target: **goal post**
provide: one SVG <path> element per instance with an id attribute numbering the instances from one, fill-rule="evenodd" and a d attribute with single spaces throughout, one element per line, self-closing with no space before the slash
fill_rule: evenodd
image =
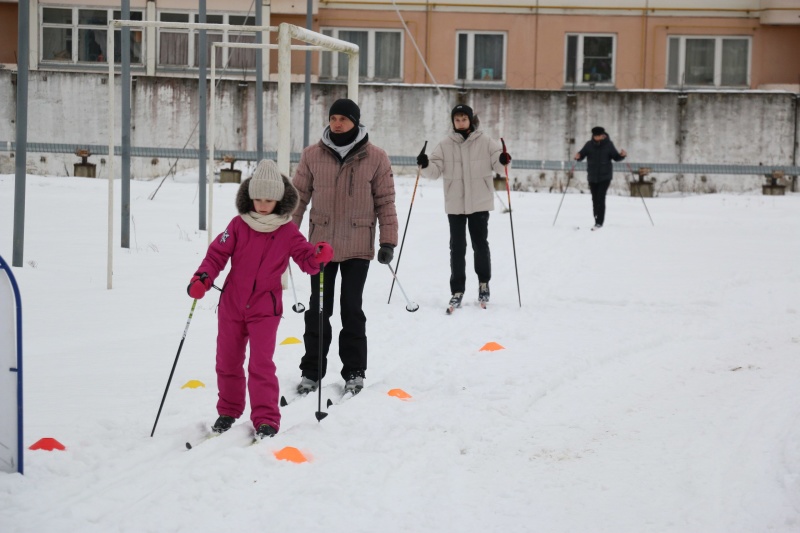
<path id="1" fill-rule="evenodd" d="M 296 50 L 326 51 L 346 53 L 349 58 L 348 81 L 348 97 L 355 102 L 358 97 L 359 64 L 358 59 L 359 49 L 357 45 L 314 32 L 283 22 L 278 29 L 278 44 L 236 43 L 217 42 L 212 44 L 209 115 L 208 164 L 209 188 L 208 199 L 208 239 L 209 245 L 214 237 L 212 229 L 214 168 L 216 132 L 216 48 L 264 49 L 278 49 L 279 58 L 278 65 L 278 82 L 277 165 L 280 172 L 285 175 L 290 176 L 291 138 L 291 51 Z M 310 44 L 302 45 L 290 44 L 293 38 Z M 256 98 L 262 98 L 262 91 L 257 89 Z"/>
<path id="2" fill-rule="evenodd" d="M 291 71 L 291 51 L 295 49 L 340 52 L 348 55 L 348 97 L 357 103 L 359 72 L 359 49 L 358 45 L 286 23 L 276 26 L 248 26 L 221 24 L 117 20 L 108 21 L 107 47 L 109 120 L 108 165 L 108 219 L 107 288 L 112 289 L 113 260 L 114 144 L 115 116 L 115 52 L 114 29 L 124 27 L 210 30 L 230 30 L 244 32 L 269 32 L 278 31 L 278 44 L 236 43 L 213 43 L 211 57 L 212 69 L 210 110 L 204 110 L 211 115 L 211 137 L 209 141 L 207 183 L 209 190 L 207 226 L 209 244 L 213 238 L 212 219 L 214 172 L 213 164 L 214 142 L 214 102 L 215 90 L 214 67 L 216 58 L 215 49 L 221 46 L 233 48 L 277 48 L 279 56 L 278 79 L 278 121 L 277 162 L 280 172 L 288 176 L 290 172 L 291 133 L 290 129 Z M 307 43 L 306 45 L 291 45 L 292 38 Z M 257 97 L 263 97 L 260 89 L 256 91 Z"/>
<path id="3" fill-rule="evenodd" d="M 23 474 L 23 432 L 22 355 L 22 317 L 20 292 L 11 268 L 0 255 L 0 365 L 0 437 L 0 471 Z"/>

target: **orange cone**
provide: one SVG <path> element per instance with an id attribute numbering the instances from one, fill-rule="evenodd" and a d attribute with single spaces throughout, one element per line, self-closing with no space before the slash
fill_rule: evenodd
<path id="1" fill-rule="evenodd" d="M 404 391 L 405 390 L 399 389 L 393 389 L 388 392 L 389 397 L 390 396 L 396 397 L 402 400 L 408 400 L 412 398 L 413 397 Z"/>
<path id="2" fill-rule="evenodd" d="M 43 438 L 38 441 L 29 447 L 30 450 L 44 450 L 48 451 L 59 450 L 65 450 L 65 446 L 55 439 L 53 438 Z"/>
<path id="3" fill-rule="evenodd" d="M 278 451 L 273 452 L 275 457 L 279 460 L 284 460 L 296 463 L 300 463 L 307 462 L 308 460 L 303 453 L 296 448 L 292 447 L 286 447 Z"/>
<path id="4" fill-rule="evenodd" d="M 495 342 L 490 342 L 486 344 L 479 350 L 482 351 L 495 351 L 505 349 L 504 347 L 499 344 Z"/>

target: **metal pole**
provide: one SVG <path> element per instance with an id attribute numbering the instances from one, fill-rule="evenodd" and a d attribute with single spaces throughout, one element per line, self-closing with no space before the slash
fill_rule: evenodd
<path id="1" fill-rule="evenodd" d="M 348 98 L 354 102 L 358 103 L 358 94 L 359 72 L 359 54 L 348 54 Z"/>
<path id="2" fill-rule="evenodd" d="M 131 155 L 131 82 L 130 59 L 130 27 L 124 25 L 121 30 L 121 99 L 122 103 L 121 132 L 121 248 L 130 248 L 130 177 Z M 122 6 L 121 19 L 130 21 L 130 0 L 122 0 Z M 112 63 L 115 58 L 111 57 Z"/>
<path id="3" fill-rule="evenodd" d="M 15 192 L 12 266 L 22 267 L 23 263 L 25 204 L 26 181 L 27 137 L 28 84 L 29 68 L 29 41 L 30 37 L 29 28 L 30 9 L 29 2 L 21 1 L 18 8 L 18 60 L 16 106 L 16 143 L 15 166 Z"/>
<path id="4" fill-rule="evenodd" d="M 310 111 L 310 98 L 311 76 L 311 61 L 312 57 L 310 49 L 305 53 L 305 74 L 304 97 L 304 117 L 303 146 L 306 147 L 309 145 Z M 312 32 L 313 28 L 312 12 L 313 8 L 313 0 L 307 0 L 306 25 L 306 29 Z"/>
<path id="5" fill-rule="evenodd" d="M 256 119 L 256 134 L 257 136 L 256 145 L 257 162 L 261 161 L 263 157 L 264 138 L 263 121 L 263 49 L 256 49 L 256 85 L 255 89 Z M 255 0 L 256 20 L 256 26 L 262 26 L 263 22 L 263 0 Z M 256 34 L 256 44 L 263 44 L 263 32 L 259 31 Z"/>
<path id="6" fill-rule="evenodd" d="M 206 152 L 207 144 L 206 139 L 207 125 L 206 121 L 207 105 L 206 99 L 207 75 L 206 67 L 207 63 L 207 31 L 203 28 L 199 33 L 199 84 L 198 88 L 199 96 L 199 151 L 198 155 L 199 167 L 199 176 L 198 180 L 199 190 L 199 227 L 201 231 L 206 229 L 206 187 L 212 186 L 214 179 L 213 166 L 211 172 L 210 186 L 206 172 Z M 201 24 L 206 24 L 206 0 L 199 0 L 199 20 Z"/>
<path id="7" fill-rule="evenodd" d="M 208 164 L 211 170 L 213 177 L 214 175 L 213 171 L 215 148 L 215 141 L 216 133 L 215 124 L 216 78 L 216 47 L 212 47 L 211 64 L 210 108 L 209 110 L 210 116 L 210 122 L 211 126 L 210 131 Z M 208 244 L 210 245 L 212 241 L 213 213 L 213 187 L 209 187 L 209 207 L 208 232 Z"/>
<path id="8" fill-rule="evenodd" d="M 114 25 L 110 23 L 107 32 L 107 61 L 109 76 L 108 82 L 109 122 L 109 131 L 108 136 L 109 140 L 108 155 L 108 196 L 107 200 L 108 206 L 107 251 L 107 289 L 112 289 L 113 269 L 113 225 L 114 181 L 115 177 L 114 172 L 114 160 L 115 156 L 114 145 L 115 115 L 116 108 L 115 99 L 114 60 Z"/>
<path id="9" fill-rule="evenodd" d="M 289 25 L 281 22 L 278 33 L 279 44 L 278 53 L 278 138 L 277 163 L 279 171 L 286 176 L 290 174 L 290 133 L 291 126 L 289 109 L 291 94 L 290 80 L 291 72 L 291 38 Z"/>

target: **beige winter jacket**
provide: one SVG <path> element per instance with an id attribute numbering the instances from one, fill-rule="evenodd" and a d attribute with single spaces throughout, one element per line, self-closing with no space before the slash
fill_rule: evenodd
<path id="1" fill-rule="evenodd" d="M 499 157 L 502 152 L 501 143 L 490 138 L 481 131 L 473 131 L 466 140 L 460 134 L 453 132 L 440 142 L 429 156 L 429 166 L 422 170 L 422 175 L 428 178 L 444 177 L 444 188 L 445 210 L 447 214 L 468 214 L 494 210 L 493 172 L 504 173 L 504 167 L 499 162 Z"/>
<path id="2" fill-rule="evenodd" d="M 395 205 L 395 193 L 392 169 L 386 152 L 368 141 L 348 154 L 343 162 L 326 146 L 321 141 L 304 149 L 292 183 L 299 191 L 300 201 L 292 220 L 299 226 L 310 201 L 311 205 L 309 216 L 309 241 L 313 243 L 324 241 L 330 243 L 334 250 L 333 261 L 338 262 L 354 258 L 372 260 L 375 254 L 376 220 L 379 224 L 379 244 L 398 245 L 398 222 Z"/>

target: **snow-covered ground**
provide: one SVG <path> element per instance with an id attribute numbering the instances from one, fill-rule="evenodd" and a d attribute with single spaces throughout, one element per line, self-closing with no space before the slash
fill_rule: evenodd
<path id="1" fill-rule="evenodd" d="M 365 293 L 370 359 L 365 391 L 316 420 L 317 396 L 302 399 L 283 409 L 282 431 L 273 439 L 248 447 L 252 430 L 245 415 L 229 433 L 187 451 L 183 443 L 197 439 L 217 415 L 214 361 L 217 291 L 198 302 L 154 438 L 149 436 L 192 303 L 184 289 L 207 249 L 208 233 L 199 231 L 196 175 L 167 180 L 151 201 L 157 182 L 132 182 L 131 249 L 114 248 L 114 289 L 106 290 L 107 181 L 33 176 L 28 177 L 23 268 L 14 269 L 23 296 L 25 445 L 50 436 L 67 446 L 65 451 L 25 451 L 25 475 L 0 474 L 0 529 L 3 533 L 295 531 L 344 532 L 800 532 L 800 196 L 714 195 L 647 199 L 653 227 L 640 198 L 609 196 L 606 228 L 590 233 L 591 203 L 587 194 L 567 194 L 556 225 L 552 225 L 561 194 L 512 193 L 513 220 L 522 307 L 518 302 L 510 219 L 498 201 L 490 221 L 493 273 L 490 310 L 477 307 L 477 281 L 468 261 L 468 303 L 451 318 L 443 313 L 449 294 L 448 233 L 440 182 L 419 181 L 398 275 L 405 291 L 421 308 L 410 314 L 397 286 L 389 305 L 390 270 L 373 261 Z M 12 262 L 14 176 L 0 176 L 0 255 Z M 283 344 L 275 353 L 282 388 L 290 392 L 298 380 L 302 344 Z M 214 186 L 214 236 L 232 218 L 236 185 Z M 402 235 L 414 187 L 414 176 L 397 177 L 397 203 Z M 291 312 L 291 289 L 278 339 L 303 338 L 302 315 Z M 323 397 L 335 397 L 342 388 L 335 342 Z M 302 464 L 276 460 L 273 451 L 295 446 L 311 459 Z M 307 305 L 309 280 L 294 268 L 297 297 Z M 386 394 L 397 387 L 414 397 L 405 402 Z M 119 243 L 119 182 L 113 235 Z M 480 351 L 490 341 L 505 349 Z M 193 379 L 206 387 L 180 388 Z"/>

